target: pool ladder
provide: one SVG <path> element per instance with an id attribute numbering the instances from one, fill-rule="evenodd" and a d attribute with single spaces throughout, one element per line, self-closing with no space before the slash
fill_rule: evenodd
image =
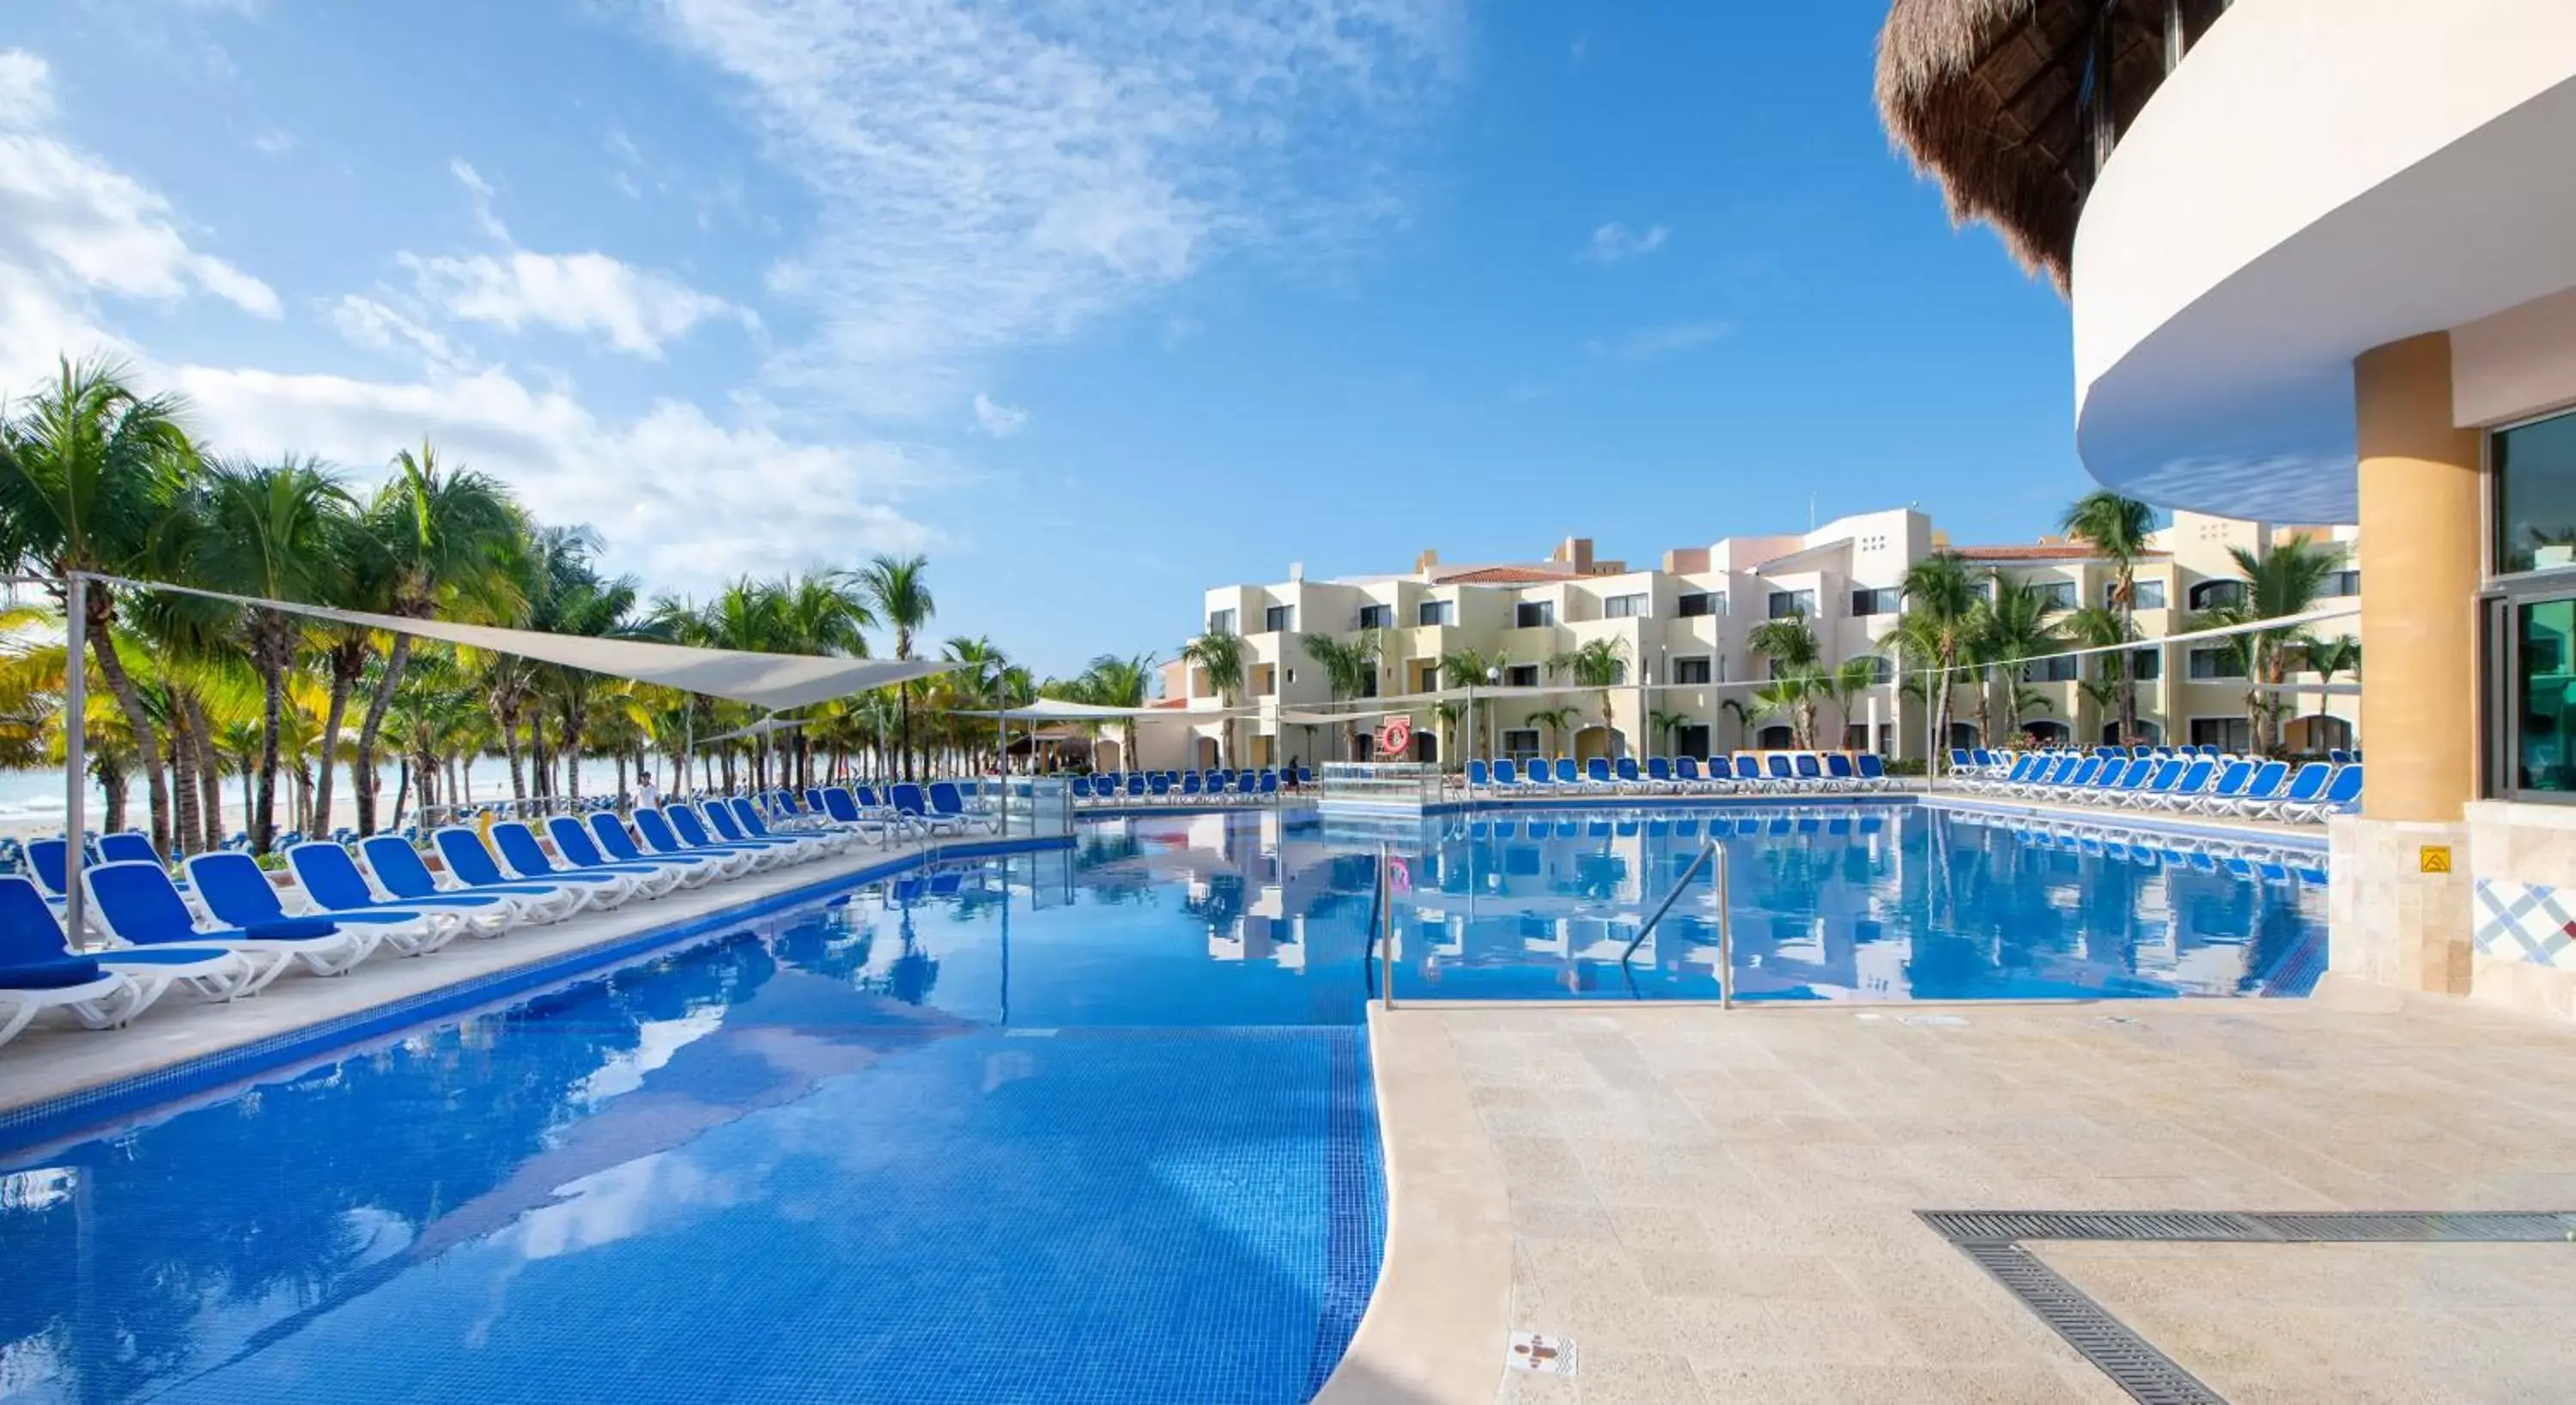
<path id="1" fill-rule="evenodd" d="M 1621 965 L 1626 968 L 1634 954 L 1701 870 L 1714 862 L 1720 951 L 1718 975 L 1722 1009 L 1731 1009 L 1733 993 L 1730 886 L 1730 867 L 1723 848 L 1716 840 L 1709 840 L 1677 880 L 1665 898 L 1623 950 Z"/>

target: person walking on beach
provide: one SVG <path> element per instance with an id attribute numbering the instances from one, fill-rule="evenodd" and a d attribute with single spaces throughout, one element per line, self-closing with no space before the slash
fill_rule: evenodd
<path id="1" fill-rule="evenodd" d="M 660 793 L 651 773 L 639 770 L 635 800 L 635 809 L 653 808 L 658 809 L 660 805 Z"/>

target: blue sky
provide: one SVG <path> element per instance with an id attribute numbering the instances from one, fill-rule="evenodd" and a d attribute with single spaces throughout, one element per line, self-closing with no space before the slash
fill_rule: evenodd
<path id="1" fill-rule="evenodd" d="M 385 0 L 19 0 L 0 14 L 0 385 L 28 386 L 61 350 L 116 349 L 193 402 L 200 432 L 231 453 L 319 452 L 366 481 L 406 442 L 505 477 L 548 519 L 596 525 L 616 565 L 663 589 L 703 592 L 726 577 L 919 549 L 931 555 L 942 633 L 984 633 L 1044 671 L 1071 671 L 1096 652 L 1169 651 L 1196 625 L 1199 590 L 1226 581 L 1402 568 L 1426 545 L 1454 561 L 1534 558 L 1567 533 L 1634 561 L 1734 533 L 1798 530 L 1821 515 L 1917 502 L 1960 541 L 2029 539 L 2087 484 L 2073 455 L 2065 309 L 1981 231 L 1952 232 L 1937 197 L 1890 154 L 1868 100 L 1879 0 L 1782 7 L 1363 0 L 883 0 Z"/>

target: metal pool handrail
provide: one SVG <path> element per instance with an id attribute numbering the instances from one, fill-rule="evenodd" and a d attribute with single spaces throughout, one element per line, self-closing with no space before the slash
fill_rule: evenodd
<path id="1" fill-rule="evenodd" d="M 1623 950 L 1621 965 L 1625 969 L 1636 950 L 1652 932 L 1702 868 L 1715 861 L 1720 955 L 1719 968 L 1721 1008 L 1732 1009 L 1732 957 L 1729 867 L 1722 845 L 1710 839 L 1676 881 L 1666 897 Z"/>

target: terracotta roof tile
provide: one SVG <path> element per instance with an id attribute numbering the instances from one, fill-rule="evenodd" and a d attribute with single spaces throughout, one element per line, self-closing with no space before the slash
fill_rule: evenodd
<path id="1" fill-rule="evenodd" d="M 1570 572 L 1533 567 L 1511 566 L 1498 566 L 1475 569 L 1439 577 L 1435 584 L 1530 584 L 1551 583 L 1573 578 Z"/>
<path id="2" fill-rule="evenodd" d="M 2021 545 L 1977 546 L 1951 548 L 1954 554 L 1965 560 L 1990 562 L 2084 560 L 2101 559 L 2101 553 L 2082 543 L 2042 543 Z M 2162 559 L 2170 553 L 2149 551 L 2138 553 L 2139 559 Z"/>

